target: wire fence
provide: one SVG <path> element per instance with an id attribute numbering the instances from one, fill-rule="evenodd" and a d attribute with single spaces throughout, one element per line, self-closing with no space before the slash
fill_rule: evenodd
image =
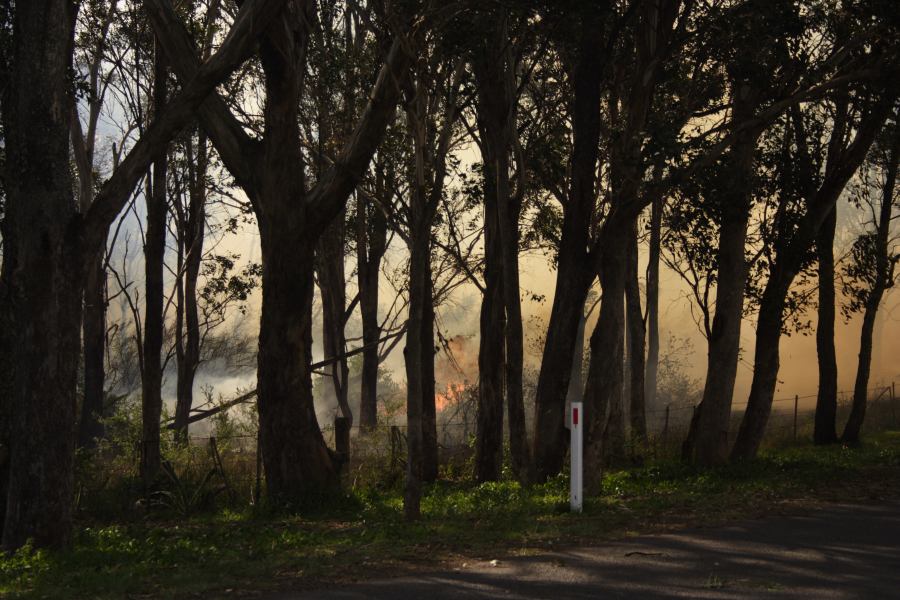
<path id="1" fill-rule="evenodd" d="M 812 439 L 815 421 L 817 394 L 777 398 L 773 400 L 764 438 L 764 445 L 776 445 Z M 647 411 L 648 431 L 655 435 L 654 443 L 660 453 L 671 452 L 673 445 L 681 443 L 687 434 L 697 404 L 675 404 Z M 893 382 L 889 385 L 867 389 L 867 403 L 863 431 L 869 433 L 899 426 L 900 402 L 896 395 L 896 388 Z M 837 423 L 838 431 L 849 415 L 853 398 L 853 391 L 838 391 L 837 396 Z M 729 438 L 732 442 L 739 428 L 748 404 L 747 402 L 732 403 Z"/>
<path id="2" fill-rule="evenodd" d="M 371 427 L 362 427 L 357 424 L 348 427 L 338 418 L 320 428 L 325 442 L 338 452 L 348 454 L 352 466 L 354 459 L 365 460 L 380 457 L 395 465 L 405 463 L 405 454 L 407 425 L 403 422 L 383 422 Z M 773 400 L 764 442 L 769 445 L 811 439 L 814 423 L 816 394 L 778 398 Z M 648 440 L 645 448 L 630 450 L 658 457 L 673 453 L 686 436 L 697 404 L 682 403 L 650 408 L 646 412 Z M 442 460 L 463 456 L 472 451 L 476 428 L 475 411 L 468 411 L 467 416 L 442 419 L 439 414 L 433 430 Z M 893 383 L 887 386 L 879 386 L 868 390 L 867 412 L 863 431 L 870 432 L 898 426 L 899 403 Z M 190 436 L 190 445 L 203 447 L 213 443 L 220 447 L 224 444 L 230 453 L 255 455 L 258 450 L 258 435 L 254 433 Z M 729 435 L 733 441 L 747 406 L 747 402 L 733 403 Z M 841 390 L 838 394 L 838 424 L 843 423 L 849 414 L 853 393 Z M 624 414 L 622 419 L 628 423 L 628 415 Z"/>
<path id="3" fill-rule="evenodd" d="M 216 490 L 235 504 L 257 503 L 263 491 L 264 469 L 257 431 L 247 424 L 202 435 L 191 435 L 186 445 L 167 440 L 162 458 L 172 466 L 166 473 L 175 480 L 169 486 L 185 491 L 210 480 L 210 473 L 215 474 Z M 347 420 L 338 418 L 322 427 L 321 433 L 327 445 L 334 450 L 344 478 L 349 485 L 382 484 L 390 485 L 402 481 L 406 465 L 406 424 L 402 422 L 383 422 L 373 427 L 348 426 Z M 644 458 L 677 457 L 697 405 L 683 403 L 652 407 L 646 413 L 648 434 L 646 442 L 635 442 L 626 435 L 628 456 Z M 439 414 L 431 433 L 435 436 L 441 467 L 449 477 L 469 475 L 476 431 L 475 410 L 454 412 L 449 417 Z M 774 399 L 763 445 L 772 446 L 798 443 L 812 438 L 815 415 L 816 395 L 794 396 Z M 892 384 L 869 389 L 863 433 L 899 427 L 900 401 Z M 130 452 L 123 452 L 127 447 L 119 448 L 119 464 L 134 477 L 140 472 L 141 443 L 137 442 Z M 845 422 L 851 408 L 852 392 L 839 392 L 837 417 L 838 427 Z M 737 433 L 747 402 L 733 404 L 730 432 L 731 441 Z M 626 413 L 622 421 L 630 422 Z"/>

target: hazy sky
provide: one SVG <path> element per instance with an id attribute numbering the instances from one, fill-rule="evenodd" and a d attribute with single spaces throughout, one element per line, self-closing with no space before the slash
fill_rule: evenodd
<path id="1" fill-rule="evenodd" d="M 690 373 L 702 385 L 706 363 L 706 342 L 691 316 L 685 288 L 678 275 L 663 266 L 661 272 L 660 311 L 661 340 L 672 334 L 693 341 L 693 356 L 687 357 Z M 781 341 L 781 369 L 775 398 L 811 395 L 816 393 L 818 377 L 814 330 L 783 337 Z M 876 330 L 870 387 L 888 384 L 900 378 L 900 307 L 900 295 L 888 290 L 880 310 Z M 552 270 L 546 258 L 533 255 L 523 256 L 521 263 L 521 283 L 523 290 L 546 296 L 544 302 L 536 302 L 523 292 L 523 315 L 526 337 L 533 339 L 540 335 L 539 327 L 546 325 L 551 309 L 556 272 Z M 464 336 L 471 340 L 462 346 L 464 352 L 477 353 L 480 295 L 473 285 L 464 285 L 457 290 L 448 303 L 438 311 L 443 333 L 448 336 Z M 855 377 L 861 319 L 858 315 L 847 324 L 838 310 L 836 333 L 840 390 L 852 390 Z M 756 322 L 751 318 L 745 320 L 742 327 L 742 358 L 738 371 L 734 402 L 745 402 L 750 387 Z M 247 232 L 229 241 L 228 246 L 255 260 L 258 256 L 258 242 L 255 232 Z M 405 380 L 401 341 L 387 361 L 386 367 L 394 372 L 395 381 Z M 259 294 L 247 316 L 247 326 L 255 331 L 257 327 Z M 386 259 L 395 265 L 404 259 L 405 249 L 397 243 Z M 472 372 L 465 375 L 472 381 L 477 377 L 476 361 L 470 356 L 460 357 Z M 382 281 L 382 307 L 392 299 L 392 291 L 387 283 Z M 252 383 L 251 377 L 221 381 L 223 389 L 238 383 Z M 316 356 L 321 358 L 320 325 L 314 332 Z M 349 298 L 355 293 L 355 280 L 348 285 Z M 844 229 L 852 229 L 845 209 Z M 646 259 L 644 253 L 639 271 L 643 277 Z M 356 316 L 350 323 L 350 328 L 359 328 Z M 588 323 L 588 338 L 597 312 Z M 532 355 L 527 358 L 535 365 L 538 357 Z M 353 265 L 348 264 L 348 277 Z M 811 318 L 815 326 L 815 314 Z M 221 391 L 227 396 L 227 389 Z"/>

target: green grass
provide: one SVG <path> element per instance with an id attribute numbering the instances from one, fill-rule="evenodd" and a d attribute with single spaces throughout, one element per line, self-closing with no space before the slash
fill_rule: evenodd
<path id="1" fill-rule="evenodd" d="M 439 566 L 467 558 L 495 558 L 516 553 L 529 553 L 566 544 L 589 544 L 615 537 L 807 509 L 820 501 L 871 501 L 895 495 L 900 488 L 900 432 L 876 435 L 860 448 L 801 446 L 770 451 L 757 461 L 704 472 L 676 462 L 661 462 L 636 469 L 606 473 L 603 495 L 587 499 L 583 515 L 567 513 L 568 480 L 562 476 L 540 486 L 524 487 L 510 481 L 478 485 L 445 481 L 431 487 L 423 501 L 423 520 L 412 525 L 403 521 L 399 494 L 361 490 L 330 503 L 329 508 L 288 516 L 227 512 L 179 520 L 161 515 L 116 523 L 80 523 L 71 549 L 61 552 L 35 551 L 28 547 L 0 560 L 0 596 L 15 598 L 43 598 L 192 597 L 196 595 L 308 586 Z"/>

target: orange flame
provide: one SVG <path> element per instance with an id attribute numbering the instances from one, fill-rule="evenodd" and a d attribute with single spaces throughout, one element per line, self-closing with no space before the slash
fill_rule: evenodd
<path id="1" fill-rule="evenodd" d="M 442 412 L 446 409 L 459 403 L 462 399 L 462 395 L 466 388 L 466 383 L 448 383 L 444 393 L 437 393 L 435 396 L 435 406 L 437 412 Z"/>

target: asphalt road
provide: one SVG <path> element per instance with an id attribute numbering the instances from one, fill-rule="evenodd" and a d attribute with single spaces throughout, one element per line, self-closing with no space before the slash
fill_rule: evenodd
<path id="1" fill-rule="evenodd" d="M 271 600 L 447 599 L 451 598 L 570 599 L 625 598 L 655 599 L 660 598 L 731 598 L 900 599 L 900 504 L 881 506 L 834 506 L 803 517 L 780 517 L 736 523 L 725 527 L 687 530 L 680 533 L 640 537 L 592 548 L 582 548 L 542 555 L 466 564 L 456 569 L 310 591 L 278 594 Z"/>

